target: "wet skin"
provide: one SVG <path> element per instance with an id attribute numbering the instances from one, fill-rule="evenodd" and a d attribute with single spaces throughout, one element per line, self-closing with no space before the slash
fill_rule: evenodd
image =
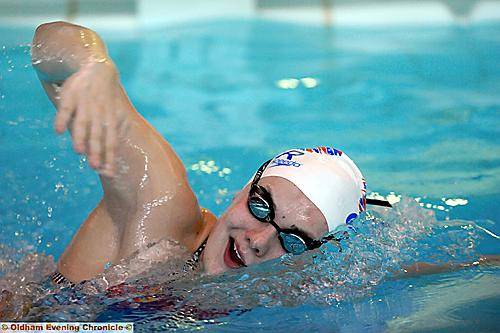
<path id="1" fill-rule="evenodd" d="M 202 259 L 205 271 L 210 274 L 217 274 L 228 270 L 260 263 L 282 256 L 285 252 L 278 238 L 277 231 L 272 225 L 261 222 L 250 214 L 247 204 L 248 195 L 250 186 L 248 185 L 236 195 L 231 204 L 218 220 L 211 232 Z M 270 192 L 275 205 L 276 216 L 275 221 L 281 228 L 288 229 L 298 228 L 314 239 L 318 239 L 328 231 L 327 222 L 323 215 L 319 210 L 294 184 L 283 178 L 271 176 L 260 179 L 259 184 L 263 186 Z"/>
<path id="2" fill-rule="evenodd" d="M 95 32 L 84 27 L 62 22 L 54 22 L 38 26 L 33 41 L 32 60 L 43 87 L 56 108 L 55 128 L 58 133 L 70 130 L 75 151 L 88 157 L 89 165 L 99 173 L 104 194 L 101 201 L 88 216 L 58 261 L 58 271 L 72 282 L 92 279 L 110 265 L 114 264 L 164 239 L 174 239 L 193 253 L 208 236 L 208 242 L 202 259 L 206 272 L 213 274 L 279 257 L 284 253 L 274 228 L 255 219 L 249 212 L 247 206 L 248 187 L 241 191 L 225 213 L 218 220 L 209 212 L 200 208 L 197 199 L 189 185 L 185 168 L 172 147 L 137 111 L 128 98 L 119 80 L 118 70 L 106 51 L 105 44 Z M 268 187 L 276 206 L 276 223 L 282 228 L 299 228 L 316 239 L 327 231 L 326 221 L 319 210 L 291 183 L 279 177 L 262 178 L 260 184 Z M 169 252 L 156 256 L 168 258 Z"/>

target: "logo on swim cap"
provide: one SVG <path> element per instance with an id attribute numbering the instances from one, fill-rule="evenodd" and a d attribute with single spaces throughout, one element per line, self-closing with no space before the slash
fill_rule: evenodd
<path id="1" fill-rule="evenodd" d="M 352 213 L 348 215 L 345 222 L 347 223 L 345 224 L 351 224 L 358 216 L 358 214 L 354 213 Z"/>
<path id="2" fill-rule="evenodd" d="M 302 152 L 298 150 L 288 150 L 275 157 L 272 161 L 269 167 L 269 168 L 279 166 L 287 166 L 300 167 L 302 164 L 292 160 L 294 157 L 304 155 L 304 152 Z M 281 157 L 285 156 L 286 154 L 286 159 L 282 158 Z"/>
<path id="3" fill-rule="evenodd" d="M 366 182 L 364 178 L 362 178 L 362 182 L 361 197 L 359 200 L 358 204 L 358 208 L 360 213 L 366 210 Z"/>
<path id="4" fill-rule="evenodd" d="M 263 172 L 262 177 L 276 176 L 286 179 L 295 185 L 321 212 L 325 218 L 330 232 L 334 231 L 338 227 L 348 225 L 366 208 L 365 196 L 366 192 L 366 184 L 360 171 L 351 159 L 341 150 L 326 146 L 320 146 L 315 148 L 291 149 L 287 150 L 277 155 Z"/>
<path id="5" fill-rule="evenodd" d="M 304 148 L 301 150 L 306 151 L 311 153 L 326 154 L 333 156 L 342 156 L 343 152 L 341 150 L 326 146 L 319 146 L 315 148 Z"/>
<path id="6" fill-rule="evenodd" d="M 285 155 L 287 155 L 287 157 L 285 157 L 289 160 L 292 160 L 294 156 L 299 156 L 304 155 L 304 153 L 298 150 L 288 150 L 290 151 L 286 151 L 281 154 L 277 156 L 276 155 L 276 160 L 277 159 Z"/>
<path id="7" fill-rule="evenodd" d="M 352 225 L 353 221 L 358 217 L 358 214 L 354 213 L 352 213 L 348 215 L 345 222 L 346 222 L 348 228 L 353 231 L 356 232 L 357 232 L 356 228 Z"/>

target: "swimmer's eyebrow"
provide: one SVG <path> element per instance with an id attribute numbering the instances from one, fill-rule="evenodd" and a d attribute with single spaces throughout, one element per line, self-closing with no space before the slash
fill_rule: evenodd
<path id="1" fill-rule="evenodd" d="M 293 224 L 288 228 L 283 228 L 280 226 L 283 230 L 292 230 L 297 232 L 297 233 L 309 238 L 309 239 L 313 240 L 315 238 L 303 230 L 298 228 L 295 224 Z M 275 223 L 277 223 L 279 227 L 279 225 L 276 221 L 276 216 L 279 214 L 277 214 L 275 198 L 273 195 L 271 188 L 269 185 L 264 185 L 263 187 L 267 190 L 270 195 L 272 199 L 274 212 L 275 212 Z"/>
<path id="2" fill-rule="evenodd" d="M 309 234 L 303 230 L 299 229 L 296 225 L 292 224 L 289 229 L 297 232 L 298 233 L 303 235 L 311 239 L 312 240 L 315 238 L 313 237 Z"/>

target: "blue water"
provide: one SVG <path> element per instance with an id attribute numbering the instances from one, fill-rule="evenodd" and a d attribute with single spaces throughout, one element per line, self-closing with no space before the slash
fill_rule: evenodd
<path id="1" fill-rule="evenodd" d="M 122 82 L 135 106 L 176 149 L 188 171 L 190 181 L 202 205 L 219 214 L 263 160 L 286 148 L 331 145 L 346 151 L 364 173 L 370 191 L 402 197 L 402 205 L 396 212 L 379 216 L 386 226 L 374 225 L 369 217 L 359 223 L 367 238 L 358 237 L 340 256 L 326 248 L 326 264 L 306 255 L 305 268 L 286 271 L 287 264 L 296 269 L 300 264 L 279 262 L 216 279 L 197 279 L 197 283 L 164 288 L 180 299 L 171 308 L 121 305 L 117 298 L 67 296 L 83 300 L 80 310 L 71 312 L 62 305 L 60 311 L 37 318 L 82 319 L 85 305 L 97 320 L 137 320 L 137 330 L 176 328 L 181 330 L 242 331 L 362 331 L 493 331 L 499 324 L 499 271 L 495 266 L 409 279 L 390 279 L 389 268 L 396 269 L 403 263 L 422 261 L 472 261 L 481 254 L 500 254 L 497 236 L 500 232 L 498 198 L 500 181 L 499 111 L 500 107 L 500 23 L 440 26 L 356 29 L 341 27 L 330 29 L 254 20 L 202 22 L 152 30 L 102 34 L 121 73 Z M 9 271 L 28 252 L 59 256 L 82 221 L 99 200 L 101 191 L 97 177 L 71 149 L 69 136 L 56 137 L 51 129 L 54 111 L 30 66 L 29 46 L 32 30 L 0 27 L 0 191 L 1 249 L 12 262 L 0 261 L 0 273 Z M 378 239 L 402 245 L 398 248 L 369 240 Z M 347 283 L 342 289 L 333 282 L 344 279 Z M 105 307 L 92 307 L 100 301 Z M 280 292 L 290 287 L 290 294 Z M 307 288 L 296 285 L 302 281 Z"/>

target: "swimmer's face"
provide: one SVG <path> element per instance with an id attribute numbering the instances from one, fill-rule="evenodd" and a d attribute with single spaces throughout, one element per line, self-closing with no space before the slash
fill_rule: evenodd
<path id="1" fill-rule="evenodd" d="M 215 225 L 208 239 L 202 260 L 205 270 L 210 274 L 217 274 L 228 270 L 256 264 L 279 257 L 286 253 L 279 240 L 277 231 L 271 224 L 260 222 L 249 211 L 247 202 L 250 186 L 249 184 L 236 195 L 231 204 Z M 259 180 L 259 185 L 265 187 L 271 195 L 275 206 L 275 222 L 283 229 L 298 229 L 313 239 L 320 239 L 328 230 L 327 223 L 324 217 L 317 207 L 291 182 L 281 177 L 266 177 Z"/>

